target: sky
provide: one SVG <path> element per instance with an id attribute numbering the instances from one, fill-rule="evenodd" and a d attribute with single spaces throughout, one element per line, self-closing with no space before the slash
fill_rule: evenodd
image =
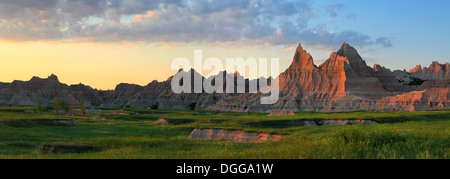
<path id="1" fill-rule="evenodd" d="M 194 50 L 203 50 L 203 58 L 216 57 L 220 59 L 231 58 L 280 58 L 280 72 L 287 68 L 291 62 L 298 42 L 313 56 L 315 63 L 319 65 L 327 59 L 332 51 L 337 51 L 344 41 L 355 47 L 368 65 L 379 64 L 391 69 L 410 69 L 417 65 L 429 66 L 433 60 L 443 63 L 450 61 L 450 0 L 340 0 L 226 0 L 73 0 L 0 0 L 0 81 L 28 80 L 35 76 L 44 78 L 53 73 L 57 75 L 60 81 L 69 84 L 83 83 L 99 89 L 114 89 L 116 85 L 123 82 L 144 85 L 154 80 L 163 81 L 177 72 L 170 69 L 173 59 L 181 57 L 193 59 Z"/>

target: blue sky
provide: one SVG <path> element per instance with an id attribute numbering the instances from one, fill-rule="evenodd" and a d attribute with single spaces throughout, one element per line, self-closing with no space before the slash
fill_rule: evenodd
<path id="1" fill-rule="evenodd" d="M 450 61 L 450 35 L 448 35 L 450 31 L 450 1 L 431 0 L 429 1 L 407 0 L 398 0 L 394 1 L 380 0 L 375 1 L 365 0 L 361 1 L 351 0 L 347 0 L 342 3 L 346 5 L 341 9 L 342 15 L 352 13 L 356 14 L 356 18 L 353 20 L 340 19 L 334 24 L 334 28 L 341 29 L 351 29 L 369 34 L 371 36 L 384 36 L 392 38 L 393 47 L 382 49 L 376 49 L 376 53 L 372 54 L 364 54 L 371 57 L 376 62 L 394 68 L 405 68 L 420 64 L 428 66 L 431 61 L 437 60 L 443 63 Z M 322 1 L 321 6 L 334 2 L 339 3 L 338 1 Z"/>
<path id="2" fill-rule="evenodd" d="M 76 51 L 79 61 L 100 61 L 102 56 L 106 58 L 114 58 L 118 64 L 145 64 L 155 68 L 145 71 L 139 71 L 135 66 L 123 70 L 136 73 L 134 75 L 118 73 L 113 77 L 119 79 L 119 75 L 128 76 L 121 81 L 145 84 L 153 79 L 164 80 L 173 73 L 169 70 L 171 61 L 177 57 L 191 57 L 194 49 L 202 49 L 206 57 L 217 57 L 223 59 L 227 57 L 251 57 L 278 58 L 282 60 L 281 68 L 287 68 L 291 61 L 296 47 L 299 42 L 312 54 L 317 65 L 326 60 L 332 51 L 337 51 L 344 41 L 356 48 L 369 65 L 377 63 L 392 69 L 409 69 L 418 64 L 428 66 L 433 61 L 450 62 L 450 1 L 446 0 L 308 0 L 123 0 L 0 0 L 0 58 L 10 64 L 0 67 L 0 81 L 8 81 L 19 77 L 25 79 L 32 75 L 44 76 L 54 72 L 59 72 L 60 76 L 71 76 L 75 84 L 77 73 L 69 73 L 70 69 L 64 66 L 46 65 L 68 59 L 68 55 Z M 87 81 L 89 76 L 108 73 L 110 69 L 116 69 L 120 66 L 106 67 L 102 65 L 84 69 Z M 36 69 L 31 67 L 24 72 L 13 68 L 28 63 L 30 59 L 38 59 L 40 64 L 53 67 Z M 111 81 L 108 85 L 100 86 L 107 89 L 113 88 L 117 81 Z M 92 49 L 97 49 L 96 58 L 86 55 L 94 53 Z M 115 59 L 120 56 L 135 58 L 132 59 Z M 52 51 L 56 46 L 59 50 L 56 56 Z M 110 50 L 121 53 L 111 56 Z M 45 49 L 31 53 L 30 49 Z M 146 77 L 138 80 L 138 75 Z M 91 43 L 91 48 L 84 46 Z M 26 54 L 20 53 L 28 49 Z"/>

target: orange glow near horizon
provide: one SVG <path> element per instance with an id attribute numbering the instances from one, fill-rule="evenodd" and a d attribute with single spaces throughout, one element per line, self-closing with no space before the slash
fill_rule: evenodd
<path id="1" fill-rule="evenodd" d="M 0 57 L 1 61 L 0 72 L 0 82 L 10 82 L 14 80 L 21 80 L 26 81 L 30 79 L 34 76 L 45 78 L 53 73 L 58 76 L 61 83 L 74 84 L 82 83 L 100 89 L 114 89 L 116 85 L 123 82 L 136 84 L 145 85 L 154 80 L 164 80 L 171 75 L 171 71 L 166 69 L 170 66 L 170 62 L 154 59 L 167 59 L 157 53 L 153 53 L 155 49 L 143 47 L 137 47 L 129 48 L 123 45 L 113 45 L 82 43 L 48 42 L 32 42 L 14 43 L 2 41 L 0 44 Z"/>
<path id="2" fill-rule="evenodd" d="M 193 60 L 193 49 L 203 49 L 203 58 L 216 57 L 223 59 L 230 57 L 235 58 L 239 57 L 246 58 L 253 57 L 257 58 L 261 57 L 266 58 L 280 58 L 281 68 L 287 68 L 290 60 L 285 61 L 286 58 L 291 58 L 293 52 L 281 52 L 283 56 L 279 56 L 281 50 L 268 49 L 256 50 L 252 48 L 218 48 L 213 46 L 209 47 L 188 46 L 184 46 L 177 44 L 162 42 L 153 44 L 146 44 L 136 43 L 132 44 L 124 43 L 117 44 L 107 43 L 73 42 L 50 42 L 46 41 L 32 42 L 20 42 L 0 41 L 0 58 L 1 62 L 0 71 L 0 82 L 11 82 L 15 80 L 28 81 L 34 76 L 42 78 L 46 78 L 52 74 L 57 75 L 60 82 L 68 85 L 81 83 L 99 89 L 106 90 L 115 88 L 117 84 L 126 83 L 142 85 L 146 85 L 154 80 L 164 81 L 177 72 L 170 69 L 172 60 L 176 58 L 182 57 Z"/>

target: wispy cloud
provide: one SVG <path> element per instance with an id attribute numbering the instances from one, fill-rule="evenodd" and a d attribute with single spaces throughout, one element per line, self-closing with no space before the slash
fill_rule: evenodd
<path id="1" fill-rule="evenodd" d="M 343 8 L 344 7 L 346 7 L 342 4 L 329 4 L 331 5 L 327 5 L 326 8 L 326 12 L 327 12 L 329 16 L 333 17 L 337 17 L 338 15 L 336 11 L 337 11 Z"/>

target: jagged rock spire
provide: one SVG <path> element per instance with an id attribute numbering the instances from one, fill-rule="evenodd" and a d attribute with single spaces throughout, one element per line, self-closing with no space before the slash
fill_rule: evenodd
<path id="1" fill-rule="evenodd" d="M 345 42 L 344 42 L 341 47 L 341 49 L 345 50 L 346 49 L 352 46 L 350 46 L 350 45 Z"/>
<path id="2" fill-rule="evenodd" d="M 361 59 L 361 58 L 358 53 L 357 50 L 348 44 L 344 42 L 340 49 L 337 52 L 338 55 L 346 57 L 348 57 L 350 61 L 351 60 L 356 58 L 357 59 Z"/>
<path id="3" fill-rule="evenodd" d="M 305 51 L 302 46 L 300 42 L 297 48 L 293 60 L 293 61 L 290 67 L 290 69 L 308 69 L 317 68 L 314 64 L 313 59 L 310 54 Z"/>
<path id="4" fill-rule="evenodd" d="M 53 74 L 51 74 L 47 79 L 51 81 L 58 82 L 59 82 L 59 80 L 57 76 Z"/>
<path id="5" fill-rule="evenodd" d="M 409 69 L 409 73 L 414 73 L 422 70 L 422 66 L 421 65 L 417 65 L 416 67 L 410 70 Z"/>

